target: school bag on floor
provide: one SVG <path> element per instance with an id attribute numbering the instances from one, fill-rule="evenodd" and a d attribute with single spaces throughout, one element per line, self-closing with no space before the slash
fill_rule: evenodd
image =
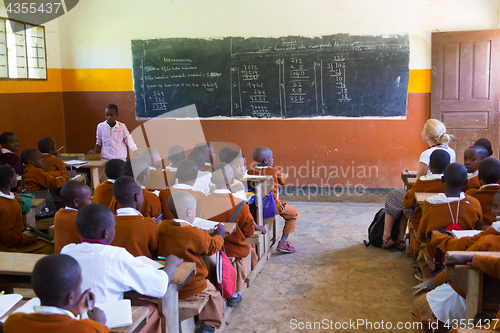
<path id="1" fill-rule="evenodd" d="M 380 247 L 383 243 L 383 236 L 385 220 L 385 209 L 381 208 L 375 215 L 373 220 L 368 229 L 368 241 L 365 240 L 363 241 L 366 247 L 372 245 L 376 247 Z M 397 239 L 399 231 L 399 220 L 402 218 L 400 217 L 395 220 L 391 233 L 391 236 L 393 240 Z"/>

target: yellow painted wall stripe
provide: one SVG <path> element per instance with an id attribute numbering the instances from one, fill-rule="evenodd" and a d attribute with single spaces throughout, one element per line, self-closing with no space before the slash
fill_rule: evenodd
<path id="1" fill-rule="evenodd" d="M 60 69 L 48 68 L 48 80 L 42 81 L 0 81 L 0 93 L 33 93 L 56 92 L 77 92 L 81 91 L 85 92 L 114 91 L 133 91 L 132 69 L 127 68 L 109 69 Z M 408 93 L 431 93 L 431 69 L 414 69 L 409 71 L 409 76 Z"/>

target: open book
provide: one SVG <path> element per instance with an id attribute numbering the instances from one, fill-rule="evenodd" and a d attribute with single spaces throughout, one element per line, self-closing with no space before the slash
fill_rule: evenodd
<path id="1" fill-rule="evenodd" d="M 120 300 L 106 303 L 96 303 L 95 306 L 102 310 L 106 316 L 106 326 L 111 329 L 112 328 L 128 326 L 133 324 L 132 317 L 131 300 L 127 299 Z"/>
<path id="2" fill-rule="evenodd" d="M 32 299 L 31 299 L 23 305 L 14 311 L 13 310 L 12 314 L 17 313 L 28 313 L 26 314 L 34 313 L 34 307 L 36 306 L 40 306 L 40 299 L 38 298 L 34 298 Z M 6 319 L 7 321 L 8 315 L 0 320 L 0 322 L 5 323 Z M 22 297 L 20 294 L 19 297 L 20 295 L 22 299 Z"/>
<path id="3" fill-rule="evenodd" d="M 68 161 L 64 161 L 65 165 L 72 166 L 76 168 L 78 168 L 84 165 L 90 164 L 91 163 L 87 161 L 77 160 L 70 160 Z"/>
<path id="4" fill-rule="evenodd" d="M 483 231 L 480 230 L 453 230 L 451 231 L 455 238 L 469 237 L 473 237 Z"/>
<path id="5" fill-rule="evenodd" d="M 215 226 L 219 224 L 221 222 L 216 222 L 196 217 L 192 225 L 198 228 L 203 230 L 208 231 L 214 230 Z"/>
<path id="6" fill-rule="evenodd" d="M 19 294 L 2 294 L 4 295 L 0 295 L 0 317 L 4 316 L 5 314 L 19 302 L 22 300 L 23 296 Z"/>

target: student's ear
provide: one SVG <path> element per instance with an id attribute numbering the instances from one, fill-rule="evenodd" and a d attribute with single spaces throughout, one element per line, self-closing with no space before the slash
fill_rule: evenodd
<path id="1" fill-rule="evenodd" d="M 101 239 L 106 239 L 108 237 L 109 233 L 107 228 L 105 229 L 101 232 Z"/>
<path id="2" fill-rule="evenodd" d="M 140 193 L 138 192 L 136 193 L 134 193 L 133 198 L 134 202 L 138 202 L 139 200 Z"/>
<path id="3" fill-rule="evenodd" d="M 71 292 L 65 296 L 63 300 L 64 306 L 64 308 L 69 308 L 73 306 L 76 301 L 75 297 L 74 296 L 74 292 Z"/>
<path id="4" fill-rule="evenodd" d="M 80 199 L 78 198 L 74 198 L 72 202 L 73 206 L 78 208 L 79 206 Z"/>

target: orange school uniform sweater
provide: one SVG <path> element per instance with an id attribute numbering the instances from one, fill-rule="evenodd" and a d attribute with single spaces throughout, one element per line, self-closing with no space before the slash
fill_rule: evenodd
<path id="1" fill-rule="evenodd" d="M 269 175 L 273 176 L 274 184 L 273 191 L 272 189 L 274 200 L 275 198 L 277 208 L 285 202 L 278 200 L 277 196 L 278 192 L 278 185 L 285 185 L 285 178 L 283 177 L 278 169 L 274 167 L 260 167 L 253 170 L 248 170 L 248 174 L 251 175 Z"/>
<path id="2" fill-rule="evenodd" d="M 250 253 L 250 246 L 245 240 L 253 235 L 255 231 L 253 216 L 251 215 L 248 204 L 244 204 L 239 213 L 235 221 L 236 225 L 236 230 L 231 234 L 224 238 L 224 245 L 227 257 L 244 258 Z M 197 206 L 197 216 L 209 220 L 219 222 L 227 222 L 231 217 L 236 207 L 242 200 L 234 196 L 230 193 L 212 193 L 200 200 Z"/>
<path id="3" fill-rule="evenodd" d="M 170 220 L 164 220 L 159 227 L 158 255 L 166 257 L 173 254 L 187 262 L 192 262 L 196 263 L 196 273 L 194 277 L 186 283 L 179 292 L 179 299 L 191 297 L 200 293 L 207 287 L 206 280 L 208 273 L 207 268 L 201 255 L 212 255 L 221 249 L 224 242 L 223 238 L 219 236 L 210 236 L 207 232 L 192 226 L 181 226 L 180 223 Z"/>
<path id="4" fill-rule="evenodd" d="M 69 175 L 65 174 L 61 176 L 54 176 L 49 174 L 42 169 L 35 167 L 31 165 L 25 165 L 24 175 L 26 188 L 26 191 L 31 191 L 47 189 L 57 189 L 61 187 L 70 179 Z"/>
<path id="5" fill-rule="evenodd" d="M 28 246 L 33 243 L 31 236 L 22 234 L 25 230 L 23 223 L 22 210 L 20 205 L 17 199 L 17 195 L 14 194 L 14 199 L 4 198 L 6 197 L 0 197 L 0 242 L 7 248 Z"/>
<path id="6" fill-rule="evenodd" d="M 408 190 L 403 200 L 403 207 L 406 209 L 414 209 L 414 212 L 410 219 L 409 224 L 414 230 L 418 230 L 419 223 L 422 216 L 422 210 L 415 197 L 415 193 L 445 193 L 445 185 L 439 177 L 439 179 L 423 180 L 419 178 L 415 183 L 410 190 Z"/>
<path id="7" fill-rule="evenodd" d="M 43 170 L 50 174 L 50 175 L 57 176 L 61 176 L 66 174 L 66 167 L 63 161 L 59 158 L 51 154 L 42 154 L 42 158 L 44 162 L 44 166 Z"/>
<path id="8" fill-rule="evenodd" d="M 105 325 L 90 319 L 77 320 L 63 314 L 51 314 L 33 313 L 29 314 L 21 313 L 17 313 L 9 316 L 3 327 L 3 331 L 6 333 L 65 333 L 73 332 L 86 333 L 106 333 L 110 331 Z"/>
<path id="9" fill-rule="evenodd" d="M 463 192 L 466 192 L 471 189 L 479 189 L 481 186 L 482 185 L 478 177 L 478 175 L 475 176 L 470 178 L 468 181 L 467 185 L 464 187 Z"/>
<path id="10" fill-rule="evenodd" d="M 479 229 L 482 224 L 482 215 L 480 203 L 475 198 L 465 195 L 464 199 L 460 200 L 460 204 L 458 218 L 456 217 L 458 201 L 454 201 L 449 203 L 442 203 L 432 204 L 428 201 L 425 202 L 422 217 L 417 232 L 417 237 L 419 241 L 427 244 L 427 253 L 430 259 L 435 257 L 435 248 L 431 246 L 431 232 L 434 230 L 444 229 L 450 225 L 453 221 L 453 219 L 465 230 Z M 450 207 L 454 217 L 452 218 L 450 211 Z"/>
<path id="11" fill-rule="evenodd" d="M 479 189 L 471 189 L 466 192 L 466 194 L 475 198 L 479 201 L 482 209 L 483 223 L 480 227 L 490 226 L 494 221 L 495 223 L 495 218 L 492 214 L 493 200 L 496 192 L 500 190 L 500 187 L 497 183 L 492 185 L 488 185 L 483 187 Z"/>
<path id="12" fill-rule="evenodd" d="M 161 215 L 161 203 L 159 199 L 155 194 L 150 192 L 146 189 L 142 189 L 143 193 L 144 200 L 140 210 L 139 210 L 141 214 L 145 217 L 150 217 L 156 219 Z M 117 209 L 121 207 L 113 196 L 109 207 L 111 211 L 116 214 Z"/>
<path id="13" fill-rule="evenodd" d="M 77 210 L 72 210 L 64 208 L 60 208 L 56 213 L 54 217 L 54 228 L 55 236 L 54 241 L 55 245 L 54 249 L 56 254 L 60 253 L 61 249 L 65 246 L 72 243 L 80 244 L 82 237 L 79 232 L 77 227 L 76 220 L 78 212 Z"/>
<path id="14" fill-rule="evenodd" d="M 113 194 L 112 190 L 113 186 L 113 183 L 108 180 L 96 186 L 92 200 L 94 204 L 100 204 L 109 207 L 113 198 Z"/>
<path id="15" fill-rule="evenodd" d="M 477 243 L 479 239 L 489 235 L 497 237 L 500 239 L 500 233 L 493 228 L 494 227 L 490 227 L 475 236 L 469 237 L 464 237 L 456 239 L 456 238 L 446 235 L 440 233 L 433 236 L 431 240 L 431 244 L 435 247 L 440 248 L 445 254 L 449 251 L 466 251 Z"/>
<path id="16" fill-rule="evenodd" d="M 151 259 L 156 256 L 158 245 L 158 227 L 155 220 L 150 218 L 146 218 L 142 216 L 115 216 L 115 237 L 111 245 L 122 247 L 124 248 L 134 256 L 145 256 Z"/>
<path id="17" fill-rule="evenodd" d="M 206 197 L 206 194 L 204 192 L 198 191 L 191 189 L 184 189 L 168 188 L 160 191 L 159 197 L 161 204 L 161 208 L 163 215 L 163 219 L 168 219 L 173 221 L 174 217 L 168 208 L 168 200 L 173 192 L 180 191 L 186 191 L 190 193 L 195 199 L 198 205 L 199 200 L 204 197 Z"/>

